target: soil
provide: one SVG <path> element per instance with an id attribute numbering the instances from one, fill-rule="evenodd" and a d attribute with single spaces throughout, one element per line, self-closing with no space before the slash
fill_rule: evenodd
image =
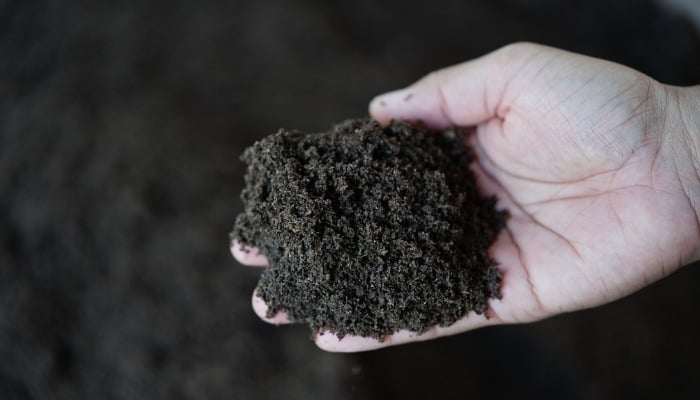
<path id="1" fill-rule="evenodd" d="M 368 119 L 354 119 L 340 123 L 327 132 L 311 134 L 282 130 L 259 141 L 245 151 L 241 159 L 248 165 L 242 197 L 246 210 L 238 216 L 231 236 L 243 243 L 258 247 L 271 263 L 262 275 L 256 290 L 269 306 L 268 317 L 284 310 L 293 321 L 309 323 L 313 334 L 327 330 L 341 337 L 347 334 L 383 339 L 385 335 L 404 328 L 419 333 L 435 325 L 448 326 L 472 311 L 485 313 L 489 298 L 499 297 L 501 276 L 487 250 L 505 223 L 504 213 L 495 209 L 495 199 L 481 196 L 469 167 L 473 157 L 465 142 L 466 132 L 456 129 L 433 132 L 402 122 L 394 122 L 385 128 Z"/>
<path id="2" fill-rule="evenodd" d="M 384 351 L 344 354 L 327 354 L 308 342 L 306 326 L 286 327 L 281 333 L 260 322 L 250 310 L 250 292 L 259 280 L 259 269 L 241 268 L 230 257 L 227 235 L 242 205 L 239 200 L 246 166 L 236 159 L 247 146 L 283 125 L 315 133 L 346 116 L 363 114 L 372 96 L 404 86 L 432 70 L 477 57 L 513 41 L 526 39 L 624 63 L 666 84 L 693 85 L 700 83 L 700 35 L 680 14 L 659 8 L 663 2 L 650 0 L 560 1 L 489 0 L 412 2 L 409 7 L 397 1 L 199 1 L 61 2 L 60 8 L 43 1 L 11 0 L 0 2 L 0 359 L 0 400 L 320 399 L 351 400 L 454 398 L 550 398 L 573 399 L 667 398 L 671 387 L 677 399 L 700 399 L 700 385 L 694 384 L 698 369 L 700 326 L 700 263 L 680 271 L 630 297 L 602 307 L 523 326 L 496 327 Z"/>

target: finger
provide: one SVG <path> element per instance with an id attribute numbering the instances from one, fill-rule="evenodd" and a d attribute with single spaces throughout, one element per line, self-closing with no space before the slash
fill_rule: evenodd
<path id="1" fill-rule="evenodd" d="M 255 313 L 264 321 L 268 323 L 276 325 L 292 323 L 286 313 L 280 310 L 271 317 L 268 317 L 267 313 L 268 311 L 268 307 L 264 300 L 258 295 L 257 291 L 254 291 L 252 298 L 252 306 Z"/>
<path id="2" fill-rule="evenodd" d="M 482 314 L 477 314 L 472 312 L 466 317 L 447 327 L 442 327 L 436 326 L 423 333 L 419 334 L 406 330 L 402 330 L 387 336 L 381 341 L 377 339 L 352 335 L 346 335 L 341 339 L 336 335 L 327 331 L 320 333 L 316 336 L 315 341 L 318 347 L 324 350 L 332 352 L 356 352 L 374 350 L 386 347 L 435 339 L 441 337 L 448 336 L 490 325 L 496 324 L 501 322 L 496 318 L 488 318 Z"/>
<path id="3" fill-rule="evenodd" d="M 444 337 L 492 325 L 533 322 L 549 315 L 539 298 L 534 294 L 531 278 L 522 264 L 522 255 L 518 246 L 513 240 L 511 232 L 503 229 L 489 251 L 490 255 L 498 262 L 497 266 L 502 275 L 501 299 L 491 299 L 486 314 L 477 314 L 473 312 L 451 325 L 446 327 L 436 326 L 421 334 L 404 330 L 399 331 L 385 337 L 383 341 L 372 338 L 347 335 L 340 339 L 334 334 L 327 331 L 318 334 L 315 339 L 317 346 L 324 350 L 334 352 L 354 352 L 365 351 Z"/>
<path id="4" fill-rule="evenodd" d="M 513 91 L 508 92 L 509 83 L 529 60 L 539 53 L 552 50 L 544 46 L 520 43 L 502 48 L 477 59 L 433 72 L 409 87 L 378 96 L 371 101 L 369 111 L 373 118 L 385 125 L 392 119 L 405 119 L 420 122 L 432 128 L 443 128 L 454 125 L 461 126 L 475 125 L 496 117 L 503 117 L 513 99 L 511 95 Z"/>
<path id="5" fill-rule="evenodd" d="M 244 265 L 249 266 L 253 266 L 264 267 L 270 265 L 267 259 L 260 251 L 260 250 L 254 247 L 241 245 L 237 240 L 232 240 L 230 245 L 230 249 L 233 256 L 238 262 Z"/>

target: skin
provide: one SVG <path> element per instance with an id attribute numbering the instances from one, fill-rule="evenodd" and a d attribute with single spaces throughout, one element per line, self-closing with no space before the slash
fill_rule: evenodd
<path id="1" fill-rule="evenodd" d="M 383 342 L 368 338 L 347 336 L 341 340 L 329 332 L 316 337 L 317 346 L 330 351 L 362 351 L 454 334 L 489 325 L 531 322 L 562 313 L 598 306 L 628 295 L 700 258 L 700 93 L 700 87 L 673 87 L 661 84 L 635 70 L 613 63 L 531 43 L 512 44 L 475 60 L 434 72 L 407 88 L 379 96 L 370 103 L 370 115 L 384 125 L 392 119 L 409 119 L 437 129 L 455 125 L 473 127 L 475 132 L 470 139 L 479 159 L 473 166 L 483 193 L 497 195 L 498 207 L 510 211 L 508 225 L 489 251 L 503 273 L 502 299 L 490 301 L 487 315 L 469 315 L 449 327 L 435 327 L 420 336 L 404 330 L 388 336 Z M 233 242 L 232 255 L 243 264 L 265 266 L 266 258 L 254 250 L 246 252 Z M 254 294 L 252 307 L 263 320 L 276 324 L 289 322 L 283 312 L 266 319 L 266 304 Z"/>

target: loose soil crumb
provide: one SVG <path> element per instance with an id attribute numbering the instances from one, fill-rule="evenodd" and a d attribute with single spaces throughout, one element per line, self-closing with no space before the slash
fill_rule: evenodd
<path id="1" fill-rule="evenodd" d="M 385 335 L 404 329 L 420 333 L 435 325 L 448 326 L 472 311 L 484 314 L 489 298 L 499 297 L 501 276 L 486 251 L 505 222 L 504 213 L 494 210 L 495 199 L 480 196 L 469 166 L 473 156 L 465 144 L 465 132 L 455 129 L 438 132 L 427 131 L 405 122 L 393 122 L 385 128 L 367 118 L 342 122 L 328 132 L 311 134 L 282 130 L 259 141 L 245 151 L 242 158 L 248 165 L 242 197 L 246 210 L 237 217 L 231 236 L 243 244 L 258 247 L 271 263 L 262 274 L 257 291 L 269 306 L 268 317 L 284 310 L 293 321 L 308 323 L 314 333 L 328 330 L 341 337 L 347 334 L 383 339 Z"/>

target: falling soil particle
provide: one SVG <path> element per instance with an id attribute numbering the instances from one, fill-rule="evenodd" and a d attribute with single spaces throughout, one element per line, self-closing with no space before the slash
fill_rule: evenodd
<path id="1" fill-rule="evenodd" d="M 313 333 L 329 331 L 341 337 L 347 334 L 383 339 L 388 334 L 404 329 L 420 333 L 434 326 L 448 326 L 472 311 L 485 313 L 489 298 L 499 297 L 501 277 L 487 251 L 505 222 L 505 213 L 495 210 L 495 199 L 479 196 L 473 174 L 468 167 L 473 158 L 465 142 L 466 132 L 456 129 L 437 132 L 424 130 L 405 122 L 393 122 L 385 128 L 367 118 L 342 122 L 328 132 L 311 134 L 282 130 L 259 141 L 245 151 L 242 158 L 248 165 L 242 197 L 246 209 L 237 218 L 231 236 L 243 244 L 258 247 L 269 261 L 257 287 L 257 293 L 269 306 L 268 317 L 284 310 L 292 321 L 309 323 Z"/>

